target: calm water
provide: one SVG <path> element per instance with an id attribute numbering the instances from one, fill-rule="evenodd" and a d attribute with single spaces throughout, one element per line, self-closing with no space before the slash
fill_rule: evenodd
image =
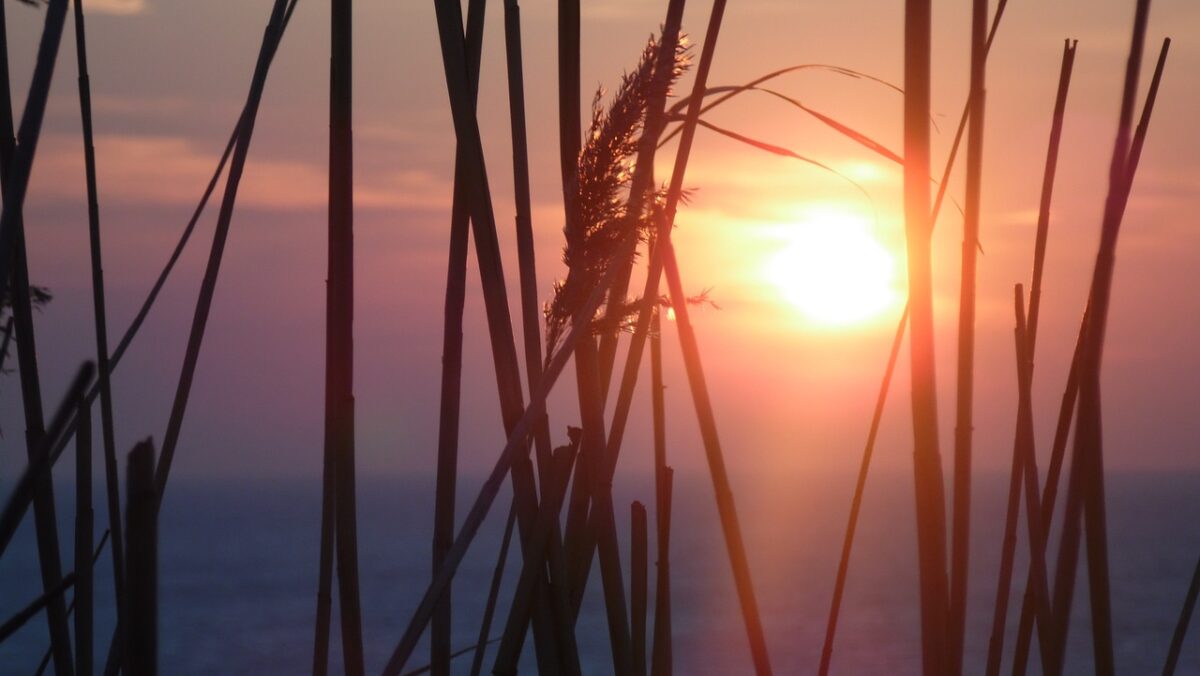
<path id="1" fill-rule="evenodd" d="M 182 481 L 170 487 L 162 513 L 161 570 L 161 662 L 164 674 L 303 674 L 310 666 L 320 494 L 318 482 Z M 734 481 L 776 672 L 783 674 L 815 673 L 852 482 L 849 476 L 738 477 Z M 1125 675 L 1158 673 L 1191 571 L 1200 552 L 1200 475 L 1128 474 L 1109 478 L 1110 545 L 1118 670 Z M 835 674 L 917 674 L 919 665 L 911 479 L 905 474 L 872 476 L 861 522 L 834 659 Z M 707 475 L 677 475 L 673 562 L 676 674 L 750 674 L 748 654 Z M 359 506 L 363 605 L 368 671 L 377 671 L 390 653 L 428 577 L 432 487 L 431 476 L 397 478 L 361 480 Z M 992 475 L 978 477 L 966 663 L 968 673 L 982 673 L 995 588 L 999 534 L 1007 477 Z M 503 508 L 493 513 L 463 566 L 455 587 L 455 646 L 472 642 L 498 545 Z M 40 587 L 29 520 L 0 564 L 0 616 L 7 617 Z M 587 674 L 611 673 L 598 573 L 594 570 L 578 632 Z M 0 674 L 30 675 L 47 646 L 44 622 L 39 617 L 0 648 Z M 1085 674 L 1091 669 L 1085 586 L 1081 575 L 1067 672 Z M 111 573 L 107 551 L 98 572 L 98 653 L 111 631 Z M 631 499 L 653 504 L 651 482 L 634 475 L 618 482 L 619 519 L 627 519 Z M 1193 628 L 1178 673 L 1200 675 L 1200 628 Z M 60 519 L 69 534 L 71 485 L 59 480 Z M 461 492 L 473 497 L 479 478 L 466 483 Z M 460 658 L 455 664 L 465 674 L 470 658 Z M 502 597 L 499 626 L 509 599 Z M 510 561 L 510 584 L 517 567 Z M 69 561 L 69 536 L 63 555 Z"/>

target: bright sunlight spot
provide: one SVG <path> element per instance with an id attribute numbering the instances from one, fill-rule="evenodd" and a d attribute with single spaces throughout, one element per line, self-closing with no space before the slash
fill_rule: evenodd
<path id="1" fill-rule="evenodd" d="M 862 216 L 834 207 L 806 209 L 796 224 L 782 227 L 779 231 L 786 243 L 769 262 L 765 273 L 784 299 L 813 323 L 834 327 L 851 325 L 877 316 L 892 305 L 897 295 L 893 288 L 894 262 L 892 254 L 874 236 L 870 222 Z"/>

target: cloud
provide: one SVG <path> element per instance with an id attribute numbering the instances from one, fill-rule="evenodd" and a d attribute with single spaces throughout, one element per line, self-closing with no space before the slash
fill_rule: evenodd
<path id="1" fill-rule="evenodd" d="M 178 136 L 101 135 L 96 138 L 97 164 L 101 201 L 131 204 L 191 204 L 197 201 L 219 160 L 218 145 L 204 146 Z M 323 209 L 327 203 L 327 178 L 325 165 L 270 159 L 251 150 L 238 196 L 238 205 L 277 210 Z M 410 169 L 376 174 L 361 173 L 356 180 L 356 204 L 363 208 L 390 209 L 432 209 L 449 208 L 453 188 L 447 180 L 425 171 Z M 77 134 L 51 134 L 40 143 L 31 186 L 32 194 L 62 199 L 83 199 L 83 172 L 82 145 Z"/>
<path id="2" fill-rule="evenodd" d="M 89 0 L 86 5 L 86 10 L 92 12 L 116 15 L 132 15 L 139 14 L 145 11 L 147 7 L 145 0 Z"/>

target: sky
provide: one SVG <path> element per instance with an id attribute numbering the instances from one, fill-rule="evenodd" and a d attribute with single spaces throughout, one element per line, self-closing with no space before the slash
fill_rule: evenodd
<path id="1" fill-rule="evenodd" d="M 849 471 L 856 468 L 903 296 L 901 170 L 775 99 L 748 94 L 712 112 L 712 122 L 815 158 L 855 181 L 700 131 L 685 182 L 695 195 L 680 212 L 674 238 L 688 291 L 708 289 L 719 307 L 693 314 L 729 465 L 738 471 Z M 268 79 L 174 470 L 184 476 L 318 476 L 321 470 L 327 143 L 328 4 L 301 0 Z M 1095 255 L 1134 3 L 1127 0 L 1011 1 L 988 64 L 976 378 L 976 467 L 985 472 L 1009 466 L 1016 409 L 1012 287 L 1030 276 L 1037 205 L 1063 39 L 1079 39 L 1052 217 L 1034 393 L 1040 455 L 1046 453 Z M 355 2 L 356 395 L 358 463 L 364 475 L 433 471 L 436 445 L 438 384 L 454 143 L 431 2 Z M 86 3 L 111 343 L 115 345 L 165 261 L 204 187 L 241 108 L 271 3 L 267 0 L 91 0 Z M 1194 292 L 1200 238 L 1192 217 L 1200 191 L 1200 95 L 1193 78 L 1200 66 L 1200 6 L 1190 0 L 1159 0 L 1152 9 L 1146 61 L 1152 63 L 1163 36 L 1175 41 L 1121 238 L 1104 370 L 1106 461 L 1115 470 L 1199 470 L 1200 300 Z M 31 277 L 56 295 L 35 320 L 47 407 L 55 406 L 80 361 L 94 357 L 86 210 L 73 35 L 67 28 L 26 206 Z M 832 64 L 902 84 L 903 2 L 734 0 L 728 6 L 710 82 L 731 85 L 795 64 Z M 868 319 L 832 327 L 800 314 L 773 280 L 781 255 L 807 223 L 851 219 L 895 257 L 890 301 Z M 114 379 L 118 446 L 163 434 L 217 210 L 213 204 Z M 555 3 L 526 1 L 522 9 L 539 288 L 545 301 L 564 270 L 556 127 Z M 500 1 L 488 6 L 479 111 L 500 236 L 516 314 L 511 158 Z M 666 4 L 633 0 L 584 0 L 582 62 L 585 106 L 598 86 L 614 87 L 661 20 Z M 901 151 L 901 96 L 882 84 L 813 69 L 781 77 L 775 88 Z M 473 257 L 466 308 L 462 467 L 490 468 L 504 440 Z M 967 89 L 969 3 L 936 2 L 934 22 L 934 167 L 943 163 Z M 943 456 L 949 460 L 962 217 L 948 205 L 935 234 L 935 302 Z M 705 467 L 674 329 L 668 322 L 664 334 L 671 464 L 686 470 Z M 911 438 L 906 357 L 893 384 L 876 461 L 883 469 L 910 467 Z M 15 98 L 22 104 L 44 11 L 10 1 L 7 9 Z M 21 463 L 21 410 L 16 375 L 0 378 L 0 464 Z M 650 466 L 648 401 L 643 386 L 636 400 L 622 471 L 643 471 Z M 569 368 L 549 408 L 556 440 L 578 419 Z M 700 39 L 710 6 L 696 2 L 685 13 L 683 30 Z M 660 177 L 669 172 L 673 143 L 660 156 Z M 949 195 L 962 202 L 962 176 L 956 173 Z"/>

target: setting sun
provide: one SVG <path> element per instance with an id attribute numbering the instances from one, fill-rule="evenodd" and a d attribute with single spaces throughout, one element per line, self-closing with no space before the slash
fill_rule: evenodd
<path id="1" fill-rule="evenodd" d="M 873 234 L 869 221 L 854 213 L 834 208 L 808 210 L 797 223 L 783 229 L 785 243 L 769 262 L 766 274 L 782 297 L 813 322 L 829 326 L 842 326 L 870 319 L 890 307 L 897 295 L 893 287 L 894 263 L 892 255 Z"/>

